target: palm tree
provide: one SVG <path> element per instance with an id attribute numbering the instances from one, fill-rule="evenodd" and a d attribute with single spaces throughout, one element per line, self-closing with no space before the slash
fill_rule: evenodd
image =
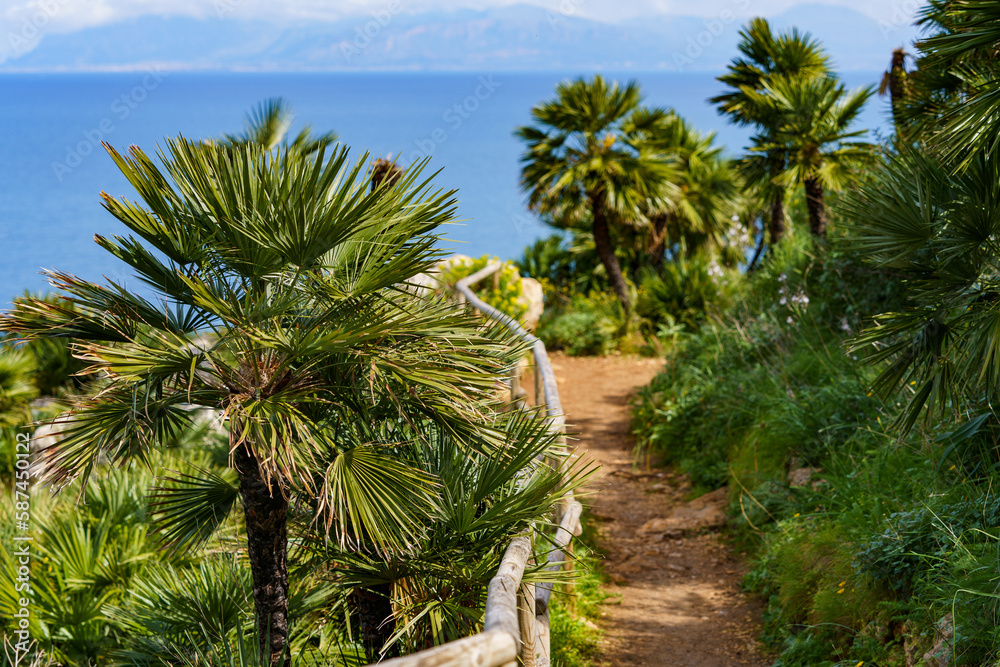
<path id="1" fill-rule="evenodd" d="M 588 81 L 582 79 L 558 84 L 557 98 L 533 107 L 532 115 L 538 126 L 523 126 L 515 132 L 528 146 L 522 157 L 521 187 L 529 194 L 528 208 L 547 216 L 561 226 L 589 218 L 596 250 L 618 299 L 627 313 L 631 308 L 628 287 L 615 254 L 611 226 L 621 224 L 636 224 L 642 221 L 642 207 L 656 197 L 669 172 L 668 162 L 637 140 L 647 124 L 656 122 L 665 115 L 664 111 L 645 112 L 640 108 L 641 96 L 639 86 L 633 81 L 621 87 L 616 83 L 609 84 L 599 75 Z"/>
<path id="2" fill-rule="evenodd" d="M 442 482 L 436 511 L 425 516 L 426 528 L 417 544 L 388 556 L 355 550 L 332 550 L 317 531 L 302 531 L 301 567 L 326 574 L 330 581 L 368 592 L 381 591 L 386 605 L 392 607 L 388 616 L 375 615 L 363 621 L 377 626 L 370 639 L 362 638 L 371 661 L 390 654 L 394 642 L 405 654 L 471 635 L 480 628 L 488 585 L 510 540 L 534 523 L 547 521 L 548 512 L 587 476 L 587 471 L 577 470 L 564 477 L 560 468 L 537 464 L 548 453 L 552 453 L 558 440 L 543 421 L 520 409 L 495 414 L 496 426 L 507 435 L 503 448 L 484 449 L 434 429 L 413 430 L 406 439 L 413 443 L 405 455 L 412 463 Z"/>
<path id="3" fill-rule="evenodd" d="M 853 340 L 853 351 L 876 365 L 880 372 L 873 386 L 880 395 L 898 400 L 900 388 L 907 387 L 908 403 L 899 420 L 904 430 L 912 427 L 923 409 L 957 414 L 969 407 L 992 414 L 1000 391 L 1000 339 L 997 335 L 997 303 L 1000 296 L 997 267 L 1000 255 L 996 242 L 1000 229 L 1000 160 L 994 151 L 978 150 L 971 156 L 966 170 L 955 175 L 947 164 L 922 147 L 905 145 L 875 166 L 872 176 L 847 196 L 844 209 L 852 223 L 857 248 L 874 263 L 904 277 L 908 286 L 906 307 L 876 317 L 876 324 Z"/>
<path id="4" fill-rule="evenodd" d="M 106 146 L 111 158 L 140 195 L 139 203 L 102 194 L 104 207 L 131 231 L 127 236 L 95 237 L 99 245 L 132 267 L 155 301 L 112 281 L 99 285 L 62 272 L 50 272 L 50 282 L 64 293 L 64 304 L 23 296 L 0 319 L 0 329 L 21 340 L 69 337 L 100 387 L 98 394 L 75 398 L 60 442 L 41 453 L 49 480 L 58 485 L 79 477 L 87 478 L 99 462 L 145 461 L 167 436 L 190 426 L 192 406 L 220 410 L 228 422 L 230 461 L 239 487 L 217 476 L 185 485 L 167 485 L 157 498 L 161 512 L 175 519 L 164 529 L 179 542 L 203 541 L 219 523 L 214 506 L 236 493 L 242 503 L 262 663 L 277 664 L 286 656 L 288 629 L 287 526 L 291 509 L 300 500 L 313 508 L 316 522 L 343 544 L 386 550 L 413 543 L 436 486 L 431 476 L 391 453 L 407 443 L 374 444 L 353 427 L 360 421 L 423 424 L 488 443 L 500 440 L 482 418 L 495 389 L 495 374 L 514 363 L 512 347 L 499 328 L 487 328 L 452 305 L 417 297 L 404 288 L 408 277 L 430 269 L 437 260 L 435 227 L 454 218 L 455 200 L 420 177 L 422 164 L 406 170 L 397 182 L 368 191 L 367 156 L 352 164 L 347 149 L 303 151 L 289 145 L 270 150 L 255 142 L 194 143 L 181 138 L 167 141 L 158 163 L 136 146 L 125 156 Z"/>
<path id="5" fill-rule="evenodd" d="M 923 10 L 920 22 L 931 35 L 915 44 L 923 52 L 914 75 L 917 101 L 915 110 L 927 116 L 922 128 L 933 134 L 930 144 L 959 169 L 965 169 L 978 150 L 995 151 L 1000 149 L 1000 67 L 997 63 L 997 46 L 1000 41 L 1000 6 L 989 0 L 965 0 L 961 1 L 934 1 Z"/>
<path id="6" fill-rule="evenodd" d="M 857 140 L 867 131 L 850 129 L 873 91 L 870 87 L 858 89 L 848 94 L 842 84 L 834 77 L 804 79 L 800 77 L 771 77 L 762 91 L 749 94 L 750 100 L 761 108 L 768 108 L 780 122 L 768 136 L 755 138 L 757 146 L 754 150 L 766 156 L 781 150 L 786 156 L 786 168 L 773 180 L 782 187 L 802 184 L 804 188 L 811 232 L 818 237 L 826 237 L 827 220 L 824 198 L 824 188 L 840 190 L 852 176 L 853 168 L 868 161 L 872 155 L 873 145 Z"/>
<path id="7" fill-rule="evenodd" d="M 230 145 L 240 145 L 255 144 L 270 150 L 276 148 L 284 143 L 287 147 L 309 154 L 315 153 L 320 147 L 327 147 L 337 141 L 337 133 L 330 131 L 317 137 L 313 135 L 310 126 L 306 125 L 290 143 L 285 142 L 293 120 L 292 108 L 281 98 L 272 98 L 259 103 L 245 118 L 245 128 L 242 133 L 225 135 L 224 141 Z"/>
<path id="8" fill-rule="evenodd" d="M 668 242 L 678 243 L 681 253 L 695 252 L 706 245 L 718 251 L 727 245 L 739 189 L 737 178 L 729 162 L 722 155 L 722 148 L 714 145 L 714 132 L 703 136 L 675 113 L 671 112 L 654 123 L 643 123 L 643 142 L 670 160 L 674 168 L 673 174 L 665 184 L 660 197 L 653 201 L 655 207 L 646 214 L 650 220 L 648 245 L 652 265 L 656 272 L 661 271 Z"/>
<path id="9" fill-rule="evenodd" d="M 373 163 L 370 177 L 371 187 L 373 191 L 387 182 L 391 186 L 396 184 L 402 176 L 403 170 L 392 160 L 390 155 L 390 158 L 380 158 Z"/>
<path id="10" fill-rule="evenodd" d="M 737 47 L 742 54 L 729 65 L 728 72 L 717 79 L 729 87 L 728 91 L 709 100 L 734 122 L 742 126 L 754 126 L 758 130 L 753 149 L 757 150 L 764 144 L 772 145 L 771 150 L 753 156 L 741 165 L 748 185 L 757 188 L 770 203 L 768 230 L 771 244 L 778 244 L 786 232 L 784 202 L 784 189 L 774 181 L 784 170 L 787 157 L 771 138 L 780 120 L 774 113 L 770 105 L 760 106 L 754 93 L 759 93 L 772 78 L 778 76 L 812 78 L 826 75 L 829 70 L 829 58 L 818 42 L 809 35 L 794 30 L 775 36 L 766 20 L 758 17 L 751 20 L 741 32 L 741 40 Z"/>
<path id="11" fill-rule="evenodd" d="M 907 86 L 907 73 L 905 68 L 906 52 L 903 48 L 898 48 L 893 51 L 889 69 L 884 73 L 878 89 L 879 96 L 889 93 L 894 124 L 897 134 L 903 129 L 904 121 L 903 104 Z"/>

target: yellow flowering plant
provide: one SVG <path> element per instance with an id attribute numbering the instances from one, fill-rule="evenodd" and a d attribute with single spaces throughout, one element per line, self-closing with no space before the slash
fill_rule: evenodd
<path id="1" fill-rule="evenodd" d="M 522 280 L 517 268 L 512 262 L 506 261 L 500 271 L 476 284 L 473 289 L 485 302 L 521 322 L 528 311 L 528 305 L 523 297 Z M 452 290 L 458 281 L 484 268 L 492 262 L 500 261 L 496 258 L 487 254 L 477 258 L 453 262 L 439 274 L 439 282 L 445 289 Z"/>

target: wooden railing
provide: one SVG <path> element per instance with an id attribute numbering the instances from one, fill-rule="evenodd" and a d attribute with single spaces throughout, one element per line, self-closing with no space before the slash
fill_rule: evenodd
<path id="1" fill-rule="evenodd" d="M 526 585 L 521 579 L 533 553 L 531 536 L 523 535 L 513 539 L 506 550 L 496 574 L 489 583 L 483 632 L 421 652 L 379 663 L 383 667 L 547 667 L 550 663 L 549 624 L 549 603 L 553 584 Z M 516 320 L 479 299 L 470 287 L 500 270 L 503 264 L 496 262 L 460 281 L 455 288 L 462 299 L 486 316 L 503 324 L 523 341 L 531 345 L 535 376 L 535 405 L 544 406 L 550 429 L 559 434 L 558 447 L 565 449 L 565 422 L 554 373 L 543 342 L 522 328 Z M 559 570 L 571 549 L 572 536 L 580 534 L 580 519 L 582 507 L 571 493 L 559 507 L 558 526 L 547 559 L 551 570 Z M 512 401 L 519 398 L 520 366 L 511 370 L 510 385 Z"/>

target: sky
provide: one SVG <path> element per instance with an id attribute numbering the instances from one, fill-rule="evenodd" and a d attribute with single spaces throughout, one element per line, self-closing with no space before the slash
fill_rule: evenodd
<path id="1" fill-rule="evenodd" d="M 0 0 L 0 43 L 0 52 L 16 46 L 23 52 L 39 39 L 47 32 L 68 32 L 146 15 L 162 15 L 258 19 L 290 23 L 309 20 L 330 20 L 392 9 L 405 12 L 494 7 L 515 4 L 532 4 L 557 13 L 614 22 L 655 14 L 711 18 L 731 15 L 737 18 L 773 15 L 806 3 L 801 0 L 336 0 Z M 818 0 L 824 4 L 848 7 L 876 19 L 885 31 L 911 23 L 922 2 L 918 0 Z"/>

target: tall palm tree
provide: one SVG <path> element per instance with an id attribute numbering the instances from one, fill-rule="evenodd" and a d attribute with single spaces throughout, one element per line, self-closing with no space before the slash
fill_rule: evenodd
<path id="1" fill-rule="evenodd" d="M 879 96 L 883 96 L 888 93 L 890 98 L 893 120 L 897 134 L 902 130 L 905 120 L 903 106 L 907 85 L 907 75 L 905 64 L 907 53 L 903 48 L 898 48 L 893 51 L 889 69 L 884 73 L 878 89 Z"/>
<path id="2" fill-rule="evenodd" d="M 372 443 L 357 426 L 433 423 L 437 429 L 489 443 L 501 439 L 482 417 L 495 389 L 495 374 L 514 363 L 512 346 L 499 328 L 487 328 L 452 305 L 414 296 L 403 285 L 408 277 L 430 269 L 437 260 L 435 227 L 454 218 L 455 199 L 420 178 L 420 164 L 406 171 L 398 181 L 369 191 L 366 156 L 352 164 L 346 148 L 307 154 L 288 145 L 270 150 L 257 143 L 196 143 L 180 138 L 167 141 L 158 163 L 136 146 L 125 156 L 107 146 L 111 158 L 140 195 L 139 203 L 102 194 L 104 207 L 131 231 L 127 236 L 96 237 L 97 244 L 131 266 L 156 299 L 152 301 L 116 282 L 92 283 L 66 273 L 50 272 L 50 282 L 64 294 L 64 305 L 26 296 L 0 317 L 0 330 L 22 340 L 70 337 L 102 388 L 96 395 L 76 398 L 61 440 L 41 454 L 50 480 L 57 485 L 89 474 L 99 462 L 143 461 L 167 436 L 190 426 L 192 406 L 221 410 L 228 422 L 230 462 L 239 486 L 217 477 L 158 494 L 159 504 L 173 496 L 190 509 L 165 513 L 187 519 L 167 526 L 167 534 L 202 540 L 219 522 L 213 511 L 219 497 L 236 493 L 242 503 L 262 662 L 278 665 L 286 654 L 288 630 L 287 524 L 298 500 L 313 508 L 315 520 L 343 544 L 391 550 L 414 542 L 434 491 L 434 478 L 391 453 L 407 443 Z"/>
<path id="3" fill-rule="evenodd" d="M 620 88 L 617 82 L 609 84 L 599 74 L 589 81 L 580 79 L 558 84 L 556 98 L 533 108 L 532 115 L 537 125 L 520 127 L 515 134 L 528 145 L 522 157 L 521 186 L 529 195 L 529 208 L 565 225 L 589 217 L 597 253 L 618 299 L 627 312 L 631 307 L 628 288 L 616 255 L 610 227 L 617 224 L 634 224 L 642 220 L 642 206 L 656 197 L 669 172 L 669 163 L 639 141 L 641 130 L 665 115 L 664 111 L 645 112 L 640 108 L 641 96 L 639 85 L 633 81 Z"/>
<path id="4" fill-rule="evenodd" d="M 705 246 L 718 250 L 724 248 L 728 241 L 726 237 L 731 228 L 739 189 L 738 179 L 728 160 L 722 156 L 722 148 L 714 145 L 714 133 L 701 134 L 675 113 L 670 112 L 655 123 L 643 123 L 642 141 L 671 161 L 673 173 L 665 183 L 660 197 L 653 201 L 654 208 L 647 213 L 650 223 L 648 233 L 648 246 L 653 268 L 658 272 L 662 269 L 668 242 L 677 242 L 682 253 L 694 252 Z"/>
<path id="5" fill-rule="evenodd" d="M 755 155 L 741 165 L 748 185 L 757 188 L 770 203 L 768 230 L 771 244 L 778 244 L 786 232 L 784 201 L 784 188 L 774 181 L 784 170 L 787 157 L 771 138 L 780 120 L 769 105 L 760 106 L 754 93 L 759 93 L 772 78 L 777 76 L 811 78 L 827 75 L 829 68 L 829 58 L 818 42 L 807 33 L 800 33 L 795 29 L 776 36 L 765 19 L 757 17 L 752 19 L 740 33 L 741 39 L 738 48 L 742 55 L 729 64 L 728 72 L 717 79 L 729 87 L 727 91 L 708 100 L 740 126 L 753 126 L 757 128 L 753 149 L 759 149 L 764 143 L 773 146 L 769 151 Z"/>
<path id="6" fill-rule="evenodd" d="M 761 92 L 749 95 L 754 104 L 771 109 L 780 122 L 768 136 L 756 138 L 756 150 L 766 156 L 778 150 L 786 155 L 786 168 L 773 180 L 782 187 L 800 185 L 804 186 L 811 233 L 818 237 L 825 237 L 827 225 L 824 188 L 838 190 L 844 187 L 853 174 L 853 169 L 869 160 L 873 154 L 873 145 L 857 140 L 867 131 L 851 129 L 864 105 L 874 92 L 871 87 L 861 88 L 849 93 L 835 77 L 804 79 L 800 77 L 772 77 Z"/>
<path id="7" fill-rule="evenodd" d="M 380 158 L 373 163 L 370 178 L 372 191 L 387 183 L 391 186 L 396 184 L 402 176 L 403 170 L 392 160 L 390 155 L 390 158 Z"/>

